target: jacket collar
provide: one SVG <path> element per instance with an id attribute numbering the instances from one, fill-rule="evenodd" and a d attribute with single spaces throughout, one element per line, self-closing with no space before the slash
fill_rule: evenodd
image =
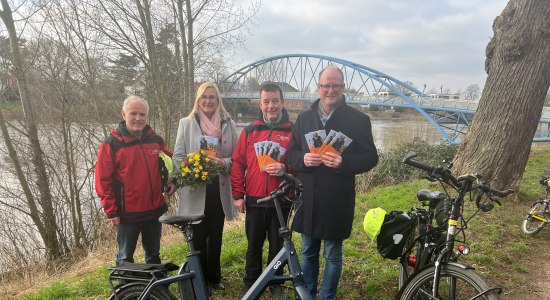
<path id="1" fill-rule="evenodd" d="M 119 140 L 127 140 L 125 141 L 131 140 L 136 138 L 130 133 L 126 127 L 125 121 L 121 121 L 119 124 L 117 129 L 111 131 L 111 135 L 112 135 Z M 151 128 L 149 124 L 146 124 L 146 125 L 143 130 L 142 138 L 144 138 L 150 136 L 154 134 L 154 130 Z"/>
<path id="2" fill-rule="evenodd" d="M 282 127 L 286 127 L 290 126 L 290 125 L 289 115 L 285 107 L 282 110 L 282 115 L 281 122 L 274 127 L 277 128 Z M 256 126 L 267 126 L 267 125 L 264 120 L 263 114 L 261 110 L 259 110 L 258 114 L 258 118 L 252 123 Z"/>

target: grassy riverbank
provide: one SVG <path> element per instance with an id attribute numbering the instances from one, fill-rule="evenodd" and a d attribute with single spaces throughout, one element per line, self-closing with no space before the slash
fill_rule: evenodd
<path id="1" fill-rule="evenodd" d="M 468 244 L 473 252 L 462 260 L 472 265 L 491 282 L 502 286 L 509 299 L 518 299 L 513 295 L 526 295 L 532 290 L 529 263 L 537 263 L 529 256 L 543 249 L 550 232 L 546 230 L 531 238 L 521 233 L 520 224 L 531 201 L 543 192 L 537 181 L 550 164 L 550 148 L 534 148 L 531 155 L 521 188 L 516 197 L 503 200 L 503 207 L 496 207 L 492 212 L 479 214 L 470 224 Z M 379 206 L 387 210 L 397 209 L 406 210 L 416 203 L 415 194 L 418 189 L 425 188 L 437 189 L 426 181 L 415 180 L 390 186 L 378 187 L 358 196 L 352 237 L 344 242 L 344 269 L 337 299 L 393 299 L 397 292 L 397 279 L 398 269 L 396 261 L 382 259 L 376 251 L 375 243 L 371 242 L 362 229 L 363 217 L 368 209 Z M 112 265 L 112 255 L 115 251 L 112 245 L 95 253 L 91 253 L 88 258 L 71 270 L 40 277 L 40 281 L 34 282 L 35 286 L 7 282 L 3 284 L 1 299 L 106 299 L 110 293 L 107 267 Z M 241 291 L 246 248 L 246 242 L 243 226 L 243 218 L 227 225 L 224 237 L 222 264 L 223 277 L 227 290 L 213 294 L 212 299 L 237 299 Z M 186 247 L 180 242 L 182 237 L 170 230 L 163 240 L 162 257 L 164 261 L 172 261 L 178 263 L 185 257 Z M 300 237 L 295 233 L 294 240 L 299 248 Z"/>

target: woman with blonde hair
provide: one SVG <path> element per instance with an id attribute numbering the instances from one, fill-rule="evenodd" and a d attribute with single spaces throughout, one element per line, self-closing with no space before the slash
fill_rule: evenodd
<path id="1" fill-rule="evenodd" d="M 221 172 L 211 183 L 198 188 L 182 187 L 179 192 L 178 214 L 200 214 L 204 213 L 205 217 L 203 221 L 194 227 L 194 242 L 196 249 L 201 252 L 200 259 L 205 281 L 209 284 L 209 288 L 221 290 L 225 288 L 222 282 L 220 260 L 224 219 L 232 220 L 238 216 L 231 194 L 230 178 L 231 156 L 236 143 L 237 135 L 236 125 L 224 108 L 219 90 L 215 83 L 205 82 L 198 88 L 193 109 L 188 116 L 180 120 L 176 140 L 173 156 L 174 163 L 178 165 L 189 153 L 199 151 L 200 139 L 205 136 L 213 137 L 218 140 L 218 146 L 215 157 L 209 157 L 219 165 Z"/>

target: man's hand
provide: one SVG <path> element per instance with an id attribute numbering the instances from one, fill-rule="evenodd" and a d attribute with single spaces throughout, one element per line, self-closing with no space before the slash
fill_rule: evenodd
<path id="1" fill-rule="evenodd" d="M 340 167 L 342 163 L 342 157 L 339 155 L 335 153 L 331 152 L 326 152 L 326 153 L 322 155 L 322 163 L 326 166 L 332 168 L 340 168 Z"/>
<path id="2" fill-rule="evenodd" d="M 171 196 L 175 193 L 177 189 L 174 183 L 170 183 L 166 188 L 166 194 L 167 196 Z"/>
<path id="3" fill-rule="evenodd" d="M 115 217 L 113 218 L 108 218 L 107 220 L 113 227 L 119 225 L 120 223 L 120 217 Z"/>
<path id="4" fill-rule="evenodd" d="M 318 166 L 323 162 L 322 160 L 322 156 L 318 154 L 310 153 L 306 153 L 304 156 L 304 163 L 306 167 L 311 167 Z"/>
<path id="5" fill-rule="evenodd" d="M 285 172 L 286 167 L 285 166 L 284 164 L 280 163 L 273 163 L 266 166 L 266 171 L 269 175 L 276 176 L 277 176 L 283 172 Z"/>
<path id="6" fill-rule="evenodd" d="M 239 212 L 241 213 L 245 213 L 245 200 L 243 199 L 236 199 L 238 200 L 234 200 L 234 204 Z"/>

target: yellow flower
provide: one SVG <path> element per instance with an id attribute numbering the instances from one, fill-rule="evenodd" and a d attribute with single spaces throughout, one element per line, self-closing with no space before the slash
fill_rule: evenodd
<path id="1" fill-rule="evenodd" d="M 203 181 L 207 179 L 207 178 L 208 177 L 204 176 L 201 178 Z"/>
<path id="2" fill-rule="evenodd" d="M 199 169 L 195 169 L 194 173 L 195 172 L 196 173 L 200 173 L 200 170 Z"/>
<path id="3" fill-rule="evenodd" d="M 200 175 L 199 174 L 195 174 L 195 178 L 198 178 Z"/>
<path id="4" fill-rule="evenodd" d="M 200 159 L 200 155 L 198 154 L 197 154 L 192 157 L 196 160 L 199 160 Z"/>
<path id="5" fill-rule="evenodd" d="M 199 170 L 203 170 L 203 166 L 199 166 Z"/>
<path id="6" fill-rule="evenodd" d="M 189 158 L 189 163 L 192 163 L 194 161 L 193 158 Z"/>
<path id="7" fill-rule="evenodd" d="M 206 161 L 208 163 L 210 160 L 207 156 L 205 159 L 205 163 Z"/>
<path id="8" fill-rule="evenodd" d="M 198 161 L 194 163 L 194 166 L 199 166 L 200 164 Z"/>
<path id="9" fill-rule="evenodd" d="M 191 170 L 187 167 L 186 167 L 183 169 L 184 173 L 189 173 L 190 171 Z"/>
<path id="10" fill-rule="evenodd" d="M 202 176 L 206 176 L 209 174 L 206 172 L 202 172 Z"/>

